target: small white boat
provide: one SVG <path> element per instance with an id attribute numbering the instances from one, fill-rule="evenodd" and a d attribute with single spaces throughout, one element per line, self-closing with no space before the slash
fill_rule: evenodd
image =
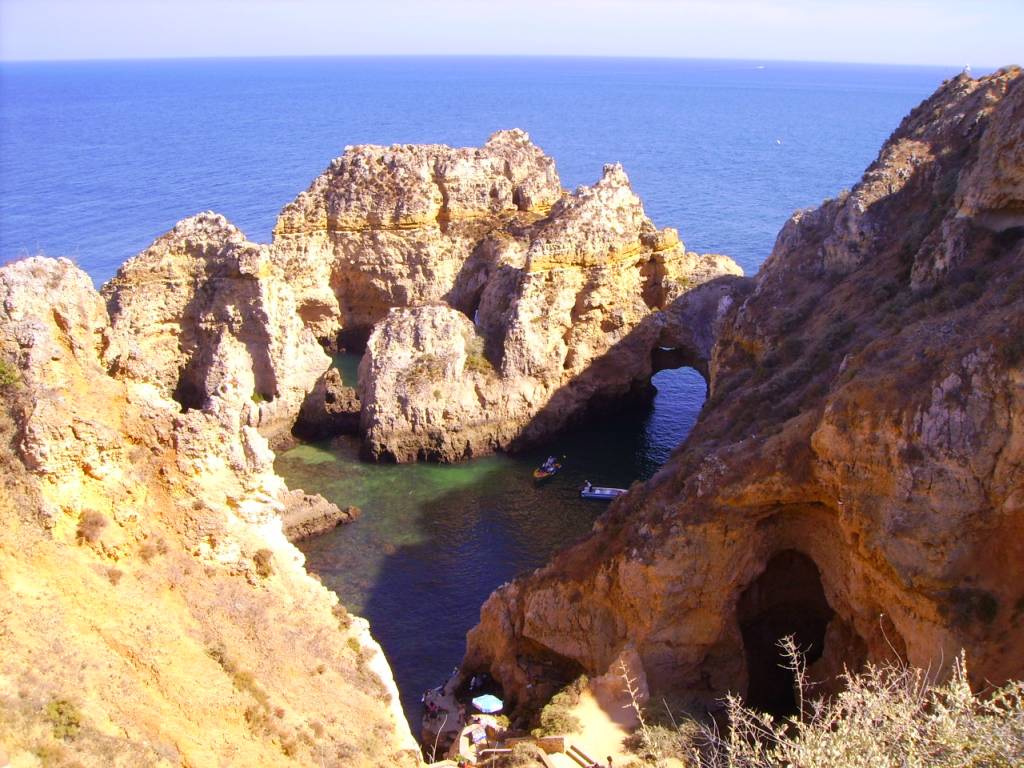
<path id="1" fill-rule="evenodd" d="M 627 492 L 627 489 L 607 487 L 592 486 L 589 482 L 580 489 L 580 497 L 585 499 L 609 501 Z"/>

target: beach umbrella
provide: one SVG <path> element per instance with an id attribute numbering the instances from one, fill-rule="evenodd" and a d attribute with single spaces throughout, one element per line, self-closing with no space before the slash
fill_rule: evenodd
<path id="1" fill-rule="evenodd" d="M 472 699 L 472 703 L 475 708 L 484 713 L 496 713 L 501 711 L 503 707 L 503 701 L 492 694 L 485 694 Z"/>

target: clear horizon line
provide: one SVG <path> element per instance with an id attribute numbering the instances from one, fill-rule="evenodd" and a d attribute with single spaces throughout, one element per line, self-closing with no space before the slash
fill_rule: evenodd
<path id="1" fill-rule="evenodd" d="M 667 61 L 747 62 L 757 64 L 816 64 L 934 69 L 943 68 L 962 69 L 968 66 L 984 71 L 995 71 L 1002 68 L 1020 66 L 1013 63 L 993 66 L 988 64 L 914 63 L 869 61 L 768 58 L 667 56 L 535 53 L 371 53 L 348 54 L 325 53 L 321 54 L 269 54 L 121 57 L 66 58 L 37 59 L 33 58 L 15 59 L 0 58 L 0 64 L 53 64 L 135 62 L 212 61 L 321 59 L 452 58 L 501 59 L 551 59 Z"/>

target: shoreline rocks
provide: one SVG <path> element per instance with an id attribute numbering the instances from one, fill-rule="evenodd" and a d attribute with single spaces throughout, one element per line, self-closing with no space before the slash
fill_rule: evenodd
<path id="1" fill-rule="evenodd" d="M 1024 524 L 1024 229 L 1013 216 L 1024 207 L 1024 179 L 1019 142 L 1024 76 L 1016 67 L 975 80 L 963 75 L 948 81 L 906 118 L 850 193 L 793 215 L 754 282 L 675 307 L 684 324 L 664 328 L 708 352 L 709 398 L 689 439 L 651 480 L 614 502 L 586 539 L 555 555 L 547 565 L 493 592 L 468 638 L 462 674 L 491 673 L 521 714 L 535 712 L 557 688 L 582 674 L 604 675 L 623 648 L 635 647 L 655 697 L 666 692 L 710 708 L 729 690 L 784 712 L 793 682 L 782 673 L 775 640 L 791 632 L 809 653 L 810 679 L 833 691 L 839 670 L 898 659 L 941 675 L 965 648 L 972 680 L 980 686 L 1023 677 L 1021 534 Z"/>
<path id="2" fill-rule="evenodd" d="M 284 506 L 281 516 L 286 538 L 292 543 L 333 530 L 337 526 L 355 521 L 362 514 L 358 507 L 350 506 L 343 509 L 330 502 L 318 494 L 307 494 L 299 488 L 284 494 L 281 500 Z"/>

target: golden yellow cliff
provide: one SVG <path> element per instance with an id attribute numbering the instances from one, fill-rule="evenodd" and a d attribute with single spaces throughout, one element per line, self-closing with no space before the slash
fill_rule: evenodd
<path id="1" fill-rule="evenodd" d="M 115 337 L 104 302 L 83 273 L 66 260 L 31 258 L 0 269 L 0 358 L 3 362 L 0 471 L 0 741 L 15 765 L 146 766 L 298 766 L 417 765 L 418 751 L 402 715 L 390 671 L 364 620 L 349 616 L 334 596 L 304 571 L 302 555 L 284 537 L 280 515 L 287 490 L 273 472 L 266 441 L 238 407 L 250 393 L 226 377 L 216 409 L 183 411 L 156 383 L 111 377 L 101 360 Z"/>

